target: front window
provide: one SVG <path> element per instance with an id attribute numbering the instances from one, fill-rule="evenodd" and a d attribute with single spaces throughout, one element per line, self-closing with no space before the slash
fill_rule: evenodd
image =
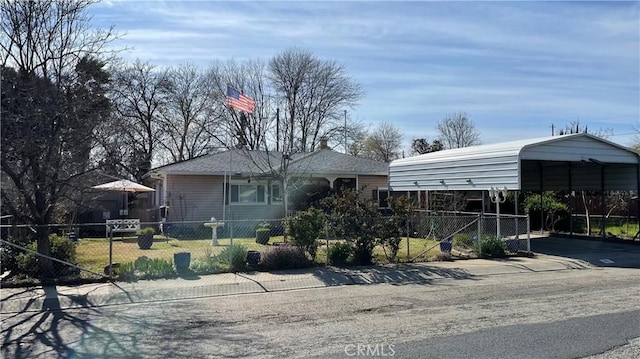
<path id="1" fill-rule="evenodd" d="M 389 192 L 387 188 L 379 188 L 378 190 L 374 190 L 373 195 L 373 199 L 378 201 L 378 204 L 379 208 L 387 208 L 388 206 L 388 202 Z"/>
<path id="2" fill-rule="evenodd" d="M 258 203 L 265 203 L 265 185 L 247 184 L 232 184 L 230 197 L 231 203 L 241 203 L 245 204 Z"/>
<path id="3" fill-rule="evenodd" d="M 281 185 L 278 183 L 273 183 L 271 186 L 271 202 L 274 203 L 280 203 L 283 201 L 282 194 Z"/>

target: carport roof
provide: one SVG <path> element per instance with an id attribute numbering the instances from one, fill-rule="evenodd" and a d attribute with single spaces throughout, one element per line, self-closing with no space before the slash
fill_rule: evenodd
<path id="1" fill-rule="evenodd" d="M 637 189 L 638 185 L 637 169 L 640 158 L 637 152 L 623 146 L 589 134 L 577 134 L 520 140 L 507 142 L 440 151 L 394 161 L 389 166 L 389 176 L 390 188 L 395 191 L 428 190 L 464 190 L 485 189 L 496 187 L 517 190 L 530 190 L 601 189 L 604 180 L 606 189 Z M 601 171 L 603 164 L 605 174 L 603 178 Z"/>

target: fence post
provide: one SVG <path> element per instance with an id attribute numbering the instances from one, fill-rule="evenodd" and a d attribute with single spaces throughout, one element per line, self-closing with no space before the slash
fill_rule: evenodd
<path id="1" fill-rule="evenodd" d="M 329 236 L 328 221 L 325 216 L 324 228 L 325 230 L 325 236 L 326 252 L 325 250 L 326 255 L 325 266 L 328 266 L 329 264 Z"/>
<path id="2" fill-rule="evenodd" d="M 109 279 L 113 281 L 113 224 L 109 224 L 108 226 L 109 236 Z"/>
<path id="3" fill-rule="evenodd" d="M 230 224 L 229 232 L 230 240 L 230 247 L 233 247 L 233 229 L 234 225 L 233 214 L 231 213 L 229 214 Z"/>
<path id="4" fill-rule="evenodd" d="M 410 228 L 409 224 L 409 220 L 407 220 L 406 223 L 406 227 L 407 245 L 407 261 L 409 261 L 410 257 L 410 243 L 409 230 Z"/>
<path id="5" fill-rule="evenodd" d="M 530 240 L 530 217 L 528 216 L 526 217 L 527 221 L 527 252 L 529 252 L 531 251 Z"/>
<path id="6" fill-rule="evenodd" d="M 482 230 L 484 217 L 483 213 L 480 213 L 478 216 L 478 227 L 477 240 L 478 252 L 478 256 L 481 256 L 482 251 L 481 246 Z"/>

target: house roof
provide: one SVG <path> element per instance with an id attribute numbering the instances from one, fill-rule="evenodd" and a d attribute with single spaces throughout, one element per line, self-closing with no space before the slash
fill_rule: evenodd
<path id="1" fill-rule="evenodd" d="M 283 152 L 278 152 L 231 150 L 223 152 L 204 155 L 196 158 L 151 169 L 150 174 L 199 175 L 222 175 L 226 173 L 248 175 L 262 175 L 278 171 L 283 164 Z M 383 162 L 360 158 L 327 149 L 322 149 L 310 153 L 293 155 L 289 164 L 288 172 L 293 175 L 326 174 L 337 174 L 350 175 L 354 174 L 369 175 L 388 175 L 388 164 Z"/>
<path id="2" fill-rule="evenodd" d="M 388 175 L 388 163 L 367 159 L 357 157 L 327 149 L 321 149 L 307 154 L 299 158 L 292 161 L 289 166 L 290 172 L 303 174 L 308 173 L 315 174 L 356 175 L 354 174 L 367 175 Z"/>
<path id="3" fill-rule="evenodd" d="M 640 158 L 636 152 L 621 145 L 587 134 L 578 134 L 530 139 L 440 151 L 393 161 L 389 167 L 389 177 L 390 187 L 394 190 L 459 190 L 486 189 L 493 187 L 521 190 L 558 189 L 598 189 L 602 188 L 601 165 L 605 165 L 605 184 L 607 189 L 631 189 L 637 187 L 637 168 Z"/>

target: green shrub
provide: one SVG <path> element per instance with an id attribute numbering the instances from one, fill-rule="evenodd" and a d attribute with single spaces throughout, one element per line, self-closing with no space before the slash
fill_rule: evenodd
<path id="1" fill-rule="evenodd" d="M 296 246 L 286 245 L 280 245 L 269 250 L 262 254 L 260 263 L 260 267 L 267 270 L 273 270 L 292 269 L 309 267 L 311 263 L 302 249 Z"/>
<path id="2" fill-rule="evenodd" d="M 220 272 L 222 266 L 218 257 L 211 254 L 211 249 L 207 248 L 204 256 L 193 261 L 190 267 L 194 272 L 203 274 Z"/>
<path id="3" fill-rule="evenodd" d="M 74 243 L 65 237 L 52 234 L 49 237 L 51 245 L 51 257 L 74 264 L 77 264 L 76 248 Z M 34 252 L 25 252 L 18 255 L 17 260 L 17 265 L 19 272 L 33 277 L 37 277 L 39 269 L 38 264 L 39 257 L 34 253 L 38 249 L 36 242 L 32 242 L 26 247 Z M 78 269 L 56 261 L 53 261 L 54 272 L 57 277 L 61 277 L 67 275 L 75 275 L 79 273 Z"/>
<path id="4" fill-rule="evenodd" d="M 379 216 L 378 205 L 377 201 L 373 201 L 369 196 L 364 195 L 362 190 L 347 189 L 339 193 L 322 200 L 322 204 L 330 210 L 331 215 L 329 223 L 329 230 L 337 237 L 342 238 L 350 242 L 354 247 L 353 260 L 355 264 L 361 264 L 366 265 L 372 263 L 373 253 L 378 236 L 378 228 L 375 222 Z"/>
<path id="5" fill-rule="evenodd" d="M 454 246 L 464 248 L 471 249 L 474 247 L 475 243 L 473 235 L 470 233 L 458 233 L 453 236 L 453 244 Z"/>
<path id="6" fill-rule="evenodd" d="M 400 244 L 407 225 L 407 221 L 412 211 L 412 201 L 404 195 L 399 197 L 389 197 L 388 202 L 389 206 L 393 214 L 378 224 L 378 230 L 379 242 L 384 248 L 386 257 L 390 262 L 394 262 L 398 253 Z"/>
<path id="7" fill-rule="evenodd" d="M 145 256 L 141 256 L 134 262 L 135 274 L 137 278 L 144 279 L 171 278 L 177 276 L 173 264 L 170 260 L 165 259 L 153 258 L 151 259 Z"/>
<path id="8" fill-rule="evenodd" d="M 134 281 L 138 279 L 149 279 L 172 278 L 177 276 L 173 264 L 170 260 L 154 258 L 149 258 L 145 256 L 138 257 L 134 262 L 123 263 L 119 266 L 114 268 L 114 272 L 117 279 L 125 281 Z"/>
<path id="9" fill-rule="evenodd" d="M 347 242 L 339 242 L 329 246 L 327 256 L 329 263 L 333 265 L 342 265 L 346 264 L 349 258 L 353 251 L 351 244 Z"/>
<path id="10" fill-rule="evenodd" d="M 133 262 L 122 263 L 119 267 L 114 267 L 114 274 L 116 279 L 122 281 L 136 281 L 135 266 Z"/>
<path id="11" fill-rule="evenodd" d="M 314 261 L 317 253 L 318 241 L 324 227 L 325 217 L 324 213 L 320 210 L 311 206 L 308 210 L 299 212 L 295 216 L 287 218 L 284 223 L 288 235 L 292 237 L 291 239 L 292 243 L 310 255 Z"/>
<path id="12" fill-rule="evenodd" d="M 504 257 L 506 254 L 506 246 L 504 242 L 500 239 L 496 237 L 491 237 L 489 238 L 482 238 L 479 246 L 479 250 L 480 254 L 484 256 L 497 257 Z"/>
<path id="13" fill-rule="evenodd" d="M 227 264 L 230 272 L 236 272 L 244 270 L 246 266 L 247 249 L 245 246 L 234 244 L 223 249 L 218 256 L 221 262 Z"/>

